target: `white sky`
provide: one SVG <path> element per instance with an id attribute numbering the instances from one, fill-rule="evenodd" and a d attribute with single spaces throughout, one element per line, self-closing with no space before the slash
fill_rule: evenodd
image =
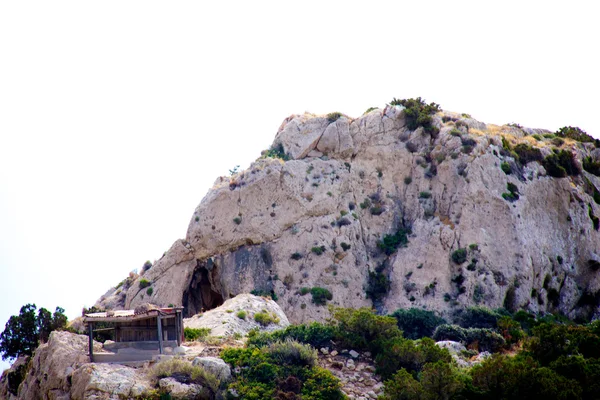
<path id="1" fill-rule="evenodd" d="M 270 145 L 282 120 L 292 113 L 340 111 L 356 117 L 372 106 L 383 106 L 393 98 L 424 97 L 448 110 L 466 112 L 483 121 L 498 124 L 517 122 L 524 126 L 555 129 L 565 125 L 577 126 L 600 138 L 597 95 L 600 91 L 598 40 L 600 36 L 599 12 L 592 1 L 410 1 L 333 2 L 195 1 L 112 1 L 0 2 L 0 327 L 28 301 L 52 310 L 60 304 L 71 319 L 145 261 L 157 259 L 176 239 L 183 238 L 194 209 L 217 177 L 237 165 L 246 167 Z"/>

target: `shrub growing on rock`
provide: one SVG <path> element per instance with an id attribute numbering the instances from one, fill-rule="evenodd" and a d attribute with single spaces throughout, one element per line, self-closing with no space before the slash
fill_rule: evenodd
<path id="1" fill-rule="evenodd" d="M 273 314 L 269 313 L 265 311 L 261 311 L 263 312 L 259 312 L 254 315 L 254 320 L 258 323 L 263 326 L 267 326 L 270 324 L 276 324 L 280 322 L 279 318 Z"/>
<path id="2" fill-rule="evenodd" d="M 411 308 L 409 309 L 397 309 L 392 315 L 397 321 L 398 328 L 403 331 L 405 337 L 411 339 L 419 339 L 425 337 L 431 337 L 438 326 L 447 322 L 444 319 L 436 315 L 434 312 L 417 308 Z"/>
<path id="3" fill-rule="evenodd" d="M 328 289 L 320 287 L 314 287 L 310 289 L 310 292 L 312 296 L 312 301 L 314 304 L 321 305 L 325 305 L 328 300 L 332 300 L 332 295 L 330 291 Z"/>
<path id="4" fill-rule="evenodd" d="M 309 345 L 300 343 L 292 339 L 288 339 L 284 341 L 279 341 L 269 344 L 266 349 L 266 353 L 279 364 L 302 366 L 302 367 L 307 366 L 311 367 L 316 365 L 317 357 L 317 351 Z"/>
<path id="5" fill-rule="evenodd" d="M 466 248 L 459 248 L 452 253 L 451 256 L 452 261 L 457 264 L 463 264 L 467 259 L 467 252 Z"/>
<path id="6" fill-rule="evenodd" d="M 210 334 L 211 330 L 210 328 L 195 328 L 185 327 L 184 330 L 184 337 L 186 341 L 193 341 L 198 340 L 198 339 L 207 337 Z"/>
<path id="7" fill-rule="evenodd" d="M 432 115 L 441 110 L 439 105 L 435 103 L 426 104 L 419 96 L 418 98 L 404 99 L 398 99 L 394 98 L 390 103 L 390 105 L 401 105 L 405 107 L 404 112 L 408 129 L 415 130 L 419 127 L 423 127 L 426 132 L 433 136 L 437 135 L 439 130 L 433 123 Z"/>
<path id="8" fill-rule="evenodd" d="M 399 228 L 395 234 L 389 234 L 385 235 L 381 241 L 377 242 L 377 246 L 387 255 L 391 255 L 400 247 L 406 246 L 408 242 L 408 236 L 411 232 L 410 228 Z"/>
<path id="9" fill-rule="evenodd" d="M 211 373 L 200 366 L 194 366 L 189 362 L 181 359 L 173 358 L 174 359 L 165 360 L 158 363 L 151 370 L 150 375 L 156 380 L 168 377 L 172 377 L 178 381 L 185 384 L 193 383 L 202 385 L 204 387 L 209 389 L 212 394 L 216 393 L 220 384 L 219 380 Z"/>

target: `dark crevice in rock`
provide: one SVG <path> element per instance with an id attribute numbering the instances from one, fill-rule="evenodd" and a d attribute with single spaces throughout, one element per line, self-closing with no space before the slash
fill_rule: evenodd
<path id="1" fill-rule="evenodd" d="M 224 301 L 222 295 L 213 288 L 214 277 L 218 276 L 217 271 L 217 267 L 211 258 L 205 261 L 198 261 L 188 288 L 184 292 L 182 302 L 184 309 L 184 317 L 190 317 L 194 315 L 220 306 Z"/>

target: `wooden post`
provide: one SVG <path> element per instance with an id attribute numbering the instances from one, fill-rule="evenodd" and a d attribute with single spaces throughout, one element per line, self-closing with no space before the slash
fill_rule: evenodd
<path id="1" fill-rule="evenodd" d="M 163 355 L 162 333 L 162 323 L 160 315 L 157 315 L 157 331 L 158 335 L 159 353 Z"/>
<path id="2" fill-rule="evenodd" d="M 179 318 L 180 314 L 179 311 L 176 311 L 175 318 L 175 334 L 177 342 L 177 346 L 181 346 L 180 327 L 179 322 Z"/>
<path id="3" fill-rule="evenodd" d="M 94 363 L 93 346 L 93 323 L 88 321 L 89 346 L 89 352 L 90 362 Z"/>

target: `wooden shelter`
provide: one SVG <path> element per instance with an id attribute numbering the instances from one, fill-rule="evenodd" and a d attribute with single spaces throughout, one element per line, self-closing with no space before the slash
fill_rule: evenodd
<path id="1" fill-rule="evenodd" d="M 93 342 L 94 332 L 110 331 L 114 333 L 113 338 L 114 342 L 110 347 L 115 350 L 130 348 L 142 350 L 157 350 L 161 355 L 165 346 L 175 347 L 181 345 L 184 337 L 182 307 L 152 309 L 138 314 L 133 310 L 123 310 L 85 314 L 83 321 L 87 324 L 89 337 L 89 351 L 90 361 L 94 363 Z M 101 322 L 103 326 L 110 325 L 110 327 L 106 327 L 94 329 Z"/>

